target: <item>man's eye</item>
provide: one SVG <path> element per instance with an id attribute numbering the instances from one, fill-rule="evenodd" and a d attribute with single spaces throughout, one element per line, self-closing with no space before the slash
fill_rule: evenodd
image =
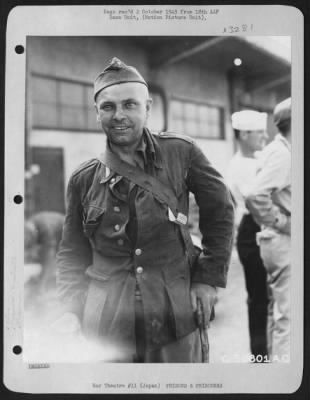
<path id="1" fill-rule="evenodd" d="M 113 108 L 113 106 L 109 104 L 104 104 L 106 105 L 102 105 L 100 108 L 101 110 L 106 111 L 111 111 Z"/>
<path id="2" fill-rule="evenodd" d="M 134 102 L 127 102 L 126 104 L 126 108 L 131 109 L 136 107 L 136 103 Z"/>

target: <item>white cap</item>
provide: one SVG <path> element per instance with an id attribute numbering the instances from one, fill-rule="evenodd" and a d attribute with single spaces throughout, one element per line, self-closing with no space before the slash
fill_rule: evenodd
<path id="1" fill-rule="evenodd" d="M 274 121 L 276 126 L 287 120 L 291 119 L 291 98 L 287 98 L 287 99 L 276 105 L 275 109 L 274 110 Z"/>
<path id="2" fill-rule="evenodd" d="M 244 110 L 237 112 L 233 113 L 231 117 L 232 121 L 232 125 L 233 129 L 241 130 L 245 131 L 258 130 L 267 130 L 267 113 L 254 111 L 255 110 Z"/>

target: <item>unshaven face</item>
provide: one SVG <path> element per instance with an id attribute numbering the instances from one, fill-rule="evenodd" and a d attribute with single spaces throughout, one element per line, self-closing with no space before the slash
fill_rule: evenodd
<path id="1" fill-rule="evenodd" d="M 103 130 L 106 134 L 110 142 L 118 146 L 132 146 L 139 142 L 151 108 L 151 100 L 149 96 L 147 87 L 140 83 L 129 82 L 127 83 L 117 84 L 104 89 L 96 96 L 96 104 L 97 118 L 100 122 Z"/>

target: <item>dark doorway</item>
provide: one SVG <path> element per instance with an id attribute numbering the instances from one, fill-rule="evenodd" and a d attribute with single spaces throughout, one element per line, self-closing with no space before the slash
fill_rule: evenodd
<path id="1" fill-rule="evenodd" d="M 63 148 L 32 147 L 32 165 L 39 165 L 39 173 L 33 177 L 33 188 L 34 212 L 45 211 L 57 211 L 63 213 L 65 209 L 64 198 L 64 175 Z"/>

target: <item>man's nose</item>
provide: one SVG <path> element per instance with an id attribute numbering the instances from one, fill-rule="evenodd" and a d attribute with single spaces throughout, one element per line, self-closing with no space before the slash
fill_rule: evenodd
<path id="1" fill-rule="evenodd" d="M 116 120 L 120 120 L 124 118 L 124 115 L 122 107 L 116 107 L 115 110 L 113 117 Z"/>
<path id="2" fill-rule="evenodd" d="M 266 131 L 264 131 L 264 137 L 267 141 L 269 137 L 269 135 L 267 131 Z"/>

